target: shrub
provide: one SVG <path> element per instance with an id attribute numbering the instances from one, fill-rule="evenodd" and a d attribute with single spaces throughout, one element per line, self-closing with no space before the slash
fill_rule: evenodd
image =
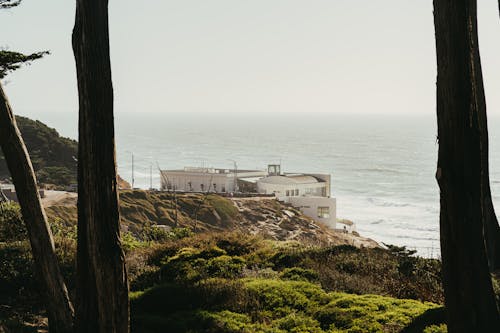
<path id="1" fill-rule="evenodd" d="M 0 203 L 0 242 L 6 242 L 23 241 L 28 239 L 27 231 L 20 211 L 20 208 L 18 204 L 9 202 L 10 203 Z"/>
<path id="2" fill-rule="evenodd" d="M 446 333 L 448 332 L 446 324 L 442 324 L 438 325 L 433 325 L 429 326 L 424 329 L 423 333 Z"/>
<path id="3" fill-rule="evenodd" d="M 434 309 L 437 305 L 410 300 L 402 300 L 374 295 L 365 295 L 361 296 L 342 293 L 326 293 L 320 286 L 308 282 L 255 279 L 230 280 L 221 278 L 201 280 L 191 285 L 167 284 L 150 289 L 144 292 L 131 294 L 133 324 L 136 332 L 140 332 L 146 316 L 150 318 L 149 325 L 156 321 L 156 331 L 183 332 L 274 332 L 278 333 L 293 332 L 312 332 L 316 333 L 327 332 L 398 332 L 414 319 L 429 309 Z"/>
<path id="4" fill-rule="evenodd" d="M 30 246 L 28 242 L 16 242 L 14 243 L 10 243 L 0 244 L 0 296 L 3 300 L 18 297 L 29 297 L 34 294 L 36 294 L 36 287 L 35 280 L 33 276 L 33 263 Z"/>
<path id="5" fill-rule="evenodd" d="M 306 269 L 298 267 L 293 267 L 291 268 L 287 268 L 283 270 L 280 274 L 280 277 L 283 279 L 298 281 L 305 281 L 314 282 L 318 281 L 318 273 L 313 270 L 309 269 Z"/>
<path id="6" fill-rule="evenodd" d="M 225 251 L 215 246 L 201 250 L 190 248 L 181 248 L 175 256 L 164 258 L 161 270 L 162 278 L 167 281 L 192 282 L 211 277 L 218 277 L 233 278 L 241 276 L 243 270 L 245 266 L 245 260 L 237 256 L 228 256 Z"/>

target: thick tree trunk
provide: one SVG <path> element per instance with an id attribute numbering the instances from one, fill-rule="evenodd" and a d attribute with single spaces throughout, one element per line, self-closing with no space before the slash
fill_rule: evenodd
<path id="1" fill-rule="evenodd" d="M 487 141 L 486 110 L 477 35 L 476 8 L 476 0 L 434 0 L 434 13 L 438 72 L 437 81 L 437 110 L 439 147 L 438 166 L 436 176 L 441 191 L 440 195 L 441 207 L 440 219 L 441 235 L 441 250 L 443 265 L 443 280 L 449 332 L 500 332 L 500 320 L 490 277 L 484 233 L 487 221 L 492 219 L 493 207 L 489 207 L 490 197 L 485 183 L 489 179 L 484 174 L 488 172 L 487 159 Z"/>
<path id="2" fill-rule="evenodd" d="M 75 26 L 73 32 L 73 49 L 76 62 L 79 97 L 79 152 L 78 175 L 78 238 L 77 261 L 77 326 L 78 332 L 124 333 L 129 331 L 129 311 L 127 275 L 120 240 L 115 154 L 113 108 L 113 95 L 109 51 L 108 0 L 77 0 Z"/>
<path id="3" fill-rule="evenodd" d="M 28 154 L 6 96 L 0 82 L 0 145 L 2 149 L 15 186 L 22 213 L 28 232 L 35 264 L 36 276 L 42 281 L 49 320 L 50 332 L 73 332 L 73 309 L 69 299 L 67 290 L 61 274 L 55 252 L 53 239 L 41 201 L 33 168 Z"/>

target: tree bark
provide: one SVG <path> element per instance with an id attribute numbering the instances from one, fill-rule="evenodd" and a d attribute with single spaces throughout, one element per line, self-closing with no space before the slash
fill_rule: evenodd
<path id="1" fill-rule="evenodd" d="M 438 72 L 437 79 L 437 110 L 439 149 L 436 177 L 441 190 L 440 195 L 441 210 L 440 214 L 441 248 L 443 267 L 443 280 L 449 332 L 500 332 L 500 321 L 489 271 L 486 240 L 484 235 L 487 224 L 493 220 L 494 213 L 489 192 L 489 182 L 488 175 L 486 109 L 477 34 L 477 15 L 476 0 L 434 0 L 434 16 Z"/>
<path id="2" fill-rule="evenodd" d="M 68 296 L 68 292 L 61 274 L 56 255 L 51 231 L 41 201 L 33 168 L 26 148 L 18 128 L 7 98 L 0 82 L 0 145 L 2 149 L 15 186 L 22 214 L 27 228 L 35 264 L 36 276 L 42 281 L 49 320 L 50 332 L 63 333 L 73 332 L 73 308 Z"/>
<path id="3" fill-rule="evenodd" d="M 77 260 L 77 332 L 123 333 L 129 331 L 129 317 L 128 284 L 123 252 L 121 248 L 120 236 L 115 154 L 113 108 L 113 93 L 109 52 L 108 7 L 108 0 L 77 0 L 75 25 L 73 32 L 73 49 L 76 62 L 79 97 L 79 146 L 78 181 L 78 237 Z"/>

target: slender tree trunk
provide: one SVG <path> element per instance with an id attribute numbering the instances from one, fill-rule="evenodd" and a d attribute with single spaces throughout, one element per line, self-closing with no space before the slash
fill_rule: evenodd
<path id="1" fill-rule="evenodd" d="M 15 186 L 22 213 L 28 232 L 35 264 L 36 276 L 42 281 L 49 320 L 50 332 L 68 333 L 73 331 L 73 309 L 69 299 L 67 290 L 60 271 L 55 253 L 53 238 L 41 201 L 33 168 L 27 151 L 6 96 L 0 82 L 0 145 L 2 149 Z"/>
<path id="2" fill-rule="evenodd" d="M 77 261 L 77 326 L 78 332 L 124 333 L 129 331 L 129 311 L 127 275 L 120 240 L 119 219 L 115 154 L 113 108 L 113 95 L 109 51 L 108 0 L 77 0 L 75 26 L 73 32 L 73 49 L 76 62 L 79 97 L 79 152 L 78 175 L 78 238 Z"/>
<path id="3" fill-rule="evenodd" d="M 484 174 L 488 172 L 487 159 L 487 141 L 486 110 L 477 35 L 476 0 L 434 0 L 434 13 L 438 72 L 437 81 L 437 111 L 439 144 L 438 165 L 436 176 L 440 188 L 441 214 L 440 212 L 441 247 L 443 266 L 443 280 L 449 332 L 500 332 L 500 320 L 490 277 L 484 233 L 488 219 L 492 219 L 493 210 L 488 208 L 491 198 L 487 195 L 489 188 L 485 183 L 489 179 Z"/>

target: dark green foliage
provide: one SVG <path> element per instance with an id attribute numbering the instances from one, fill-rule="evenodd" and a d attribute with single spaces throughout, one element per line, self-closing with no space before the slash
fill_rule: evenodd
<path id="1" fill-rule="evenodd" d="M 25 241 L 28 239 L 27 231 L 21 214 L 19 205 L 15 203 L 9 203 L 0 203 L 0 242 L 4 242 Z"/>
<path id="2" fill-rule="evenodd" d="M 180 250 L 174 256 L 165 258 L 161 270 L 162 281 L 176 281 L 180 283 L 187 283 L 197 281 L 211 277 L 235 278 L 240 276 L 242 271 L 245 266 L 245 259 L 235 256 L 228 256 L 225 251 L 217 247 L 214 247 L 201 250 L 190 248 L 184 248 Z"/>
<path id="3" fill-rule="evenodd" d="M 310 332 L 320 333 L 325 332 L 397 332 L 423 312 L 436 306 L 432 304 L 408 300 L 402 300 L 374 295 L 359 296 L 342 293 L 327 293 L 318 285 L 306 282 L 259 279 L 243 279 L 239 281 L 220 279 L 211 279 L 184 286 L 170 284 L 162 285 L 146 291 L 132 294 L 132 332 L 152 332 L 157 331 L 180 332 Z"/>
<path id="4" fill-rule="evenodd" d="M 309 269 L 306 269 L 298 267 L 293 267 L 291 268 L 286 268 L 280 273 L 280 277 L 287 280 L 302 281 L 317 282 L 319 278 L 318 273 L 313 270 Z"/>
<path id="5" fill-rule="evenodd" d="M 169 241 L 150 250 L 147 255 L 147 259 L 142 258 L 139 267 L 145 264 L 150 268 L 146 270 L 162 271 L 161 275 L 164 281 L 187 280 L 197 281 L 211 275 L 218 276 L 225 274 L 234 274 L 236 278 L 242 272 L 249 276 L 271 276 L 280 274 L 284 278 L 319 282 L 326 291 L 342 291 L 359 294 L 369 293 L 387 295 L 400 298 L 409 298 L 440 303 L 443 299 L 442 288 L 440 282 L 440 261 L 405 255 L 396 255 L 389 251 L 381 249 L 360 249 L 349 246 L 325 247 L 311 247 L 292 242 L 273 242 L 237 233 L 221 234 L 213 235 L 198 235 L 177 241 Z M 134 270 L 135 265 L 132 261 L 129 267 Z M 217 272 L 210 271 L 215 267 L 221 270 Z M 232 270 L 235 266 L 239 269 Z"/>
<path id="6" fill-rule="evenodd" d="M 192 236 L 193 232 L 187 228 L 173 228 L 168 231 L 164 229 L 150 223 L 147 223 L 143 229 L 142 237 L 140 238 L 144 241 L 163 242 L 170 240 L 176 240 Z"/>
<path id="7" fill-rule="evenodd" d="M 21 1 L 22 0 L 0 0 L 0 9 L 5 9 L 14 7 L 19 5 Z"/>
<path id="8" fill-rule="evenodd" d="M 410 289 L 417 299 L 439 301 L 439 262 L 415 257 L 412 273 L 400 272 L 399 265 L 409 257 L 380 249 L 358 249 L 350 246 L 330 247 L 312 247 L 293 242 L 277 242 L 237 233 L 226 233 L 169 237 L 161 241 L 142 241 L 127 233 L 134 245 L 126 253 L 132 293 L 132 332 L 280 332 L 397 332 L 436 305 L 407 300 L 370 295 L 359 296 L 342 292 L 360 294 L 375 293 L 395 296 L 407 294 Z M 36 288 L 28 242 L 10 241 L 6 236 L 8 242 L 0 250 L 2 296 L 30 305 L 32 309 L 40 309 L 36 302 Z M 74 291 L 75 226 L 57 218 L 50 221 L 55 238 L 57 253 L 70 291 Z M 428 332 L 444 332 L 439 321 L 423 322 L 436 325 Z"/>
<path id="9" fill-rule="evenodd" d="M 9 73 L 20 68 L 23 65 L 29 64 L 33 61 L 41 58 L 50 53 L 47 51 L 39 52 L 27 55 L 17 52 L 2 50 L 0 50 L 0 79 L 2 79 Z M 6 8 L 10 4 L 4 3 L 5 4 L 0 4 L 1 8 Z M 11 3 L 10 7 L 12 7 L 12 1 L 9 2 Z"/>
<path id="10" fill-rule="evenodd" d="M 0 299 L 4 301 L 18 297 L 27 298 L 36 290 L 33 271 L 33 264 L 30 247 L 28 242 L 12 242 L 10 243 L 0 243 Z"/>
<path id="11" fill-rule="evenodd" d="M 39 182 L 49 184 L 53 184 L 61 187 L 76 183 L 76 170 L 77 164 L 76 160 L 77 152 L 77 141 L 70 139 L 61 137 L 56 130 L 47 126 L 40 121 L 36 121 L 20 116 L 16 116 L 17 123 L 26 145 L 35 171 Z M 10 175 L 2 151 L 0 154 L 0 179 L 10 178 Z"/>

